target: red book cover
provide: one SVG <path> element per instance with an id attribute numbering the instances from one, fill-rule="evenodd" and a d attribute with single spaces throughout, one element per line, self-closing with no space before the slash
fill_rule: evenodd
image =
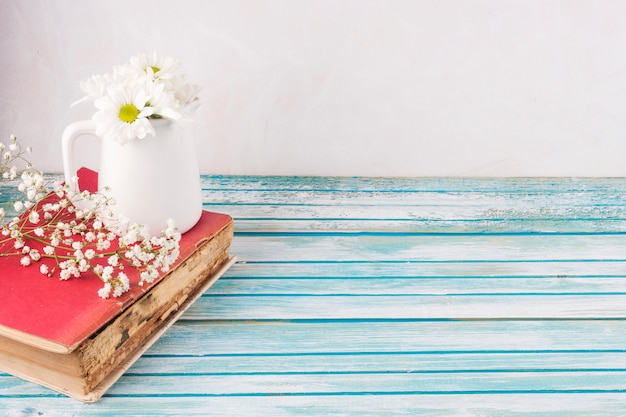
<path id="1" fill-rule="evenodd" d="M 131 267 L 125 270 L 130 282 L 130 290 L 119 297 L 105 299 L 99 298 L 98 291 L 103 285 L 102 281 L 92 273 L 84 273 L 81 277 L 60 281 L 57 275 L 48 277 L 40 272 L 38 261 L 27 267 L 20 265 L 20 256 L 0 256 L 0 335 L 9 337 L 20 333 L 49 341 L 63 345 L 70 351 L 120 313 L 137 299 L 160 281 L 165 274 L 161 273 L 159 277 L 152 283 L 139 286 L 139 272 Z M 228 215 L 203 211 L 201 218 L 194 228 L 183 234 L 180 243 L 180 255 L 171 269 L 173 269 L 193 253 L 199 243 L 205 241 L 215 235 L 233 220 Z M 94 190 L 97 182 L 97 173 L 83 169 L 79 174 L 81 178 L 81 188 Z"/>

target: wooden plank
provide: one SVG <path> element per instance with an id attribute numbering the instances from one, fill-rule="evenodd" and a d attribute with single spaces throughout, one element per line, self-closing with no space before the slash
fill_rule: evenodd
<path id="1" fill-rule="evenodd" d="M 566 276 L 556 277 L 545 276 L 525 277 L 503 277 L 499 278 L 487 277 L 462 277 L 458 278 L 448 277 L 421 277 L 399 278 L 394 277 L 352 278 L 294 278 L 289 276 L 273 278 L 224 278 L 211 289 L 211 295 L 238 296 L 282 295 L 305 296 L 340 296 L 385 295 L 411 296 L 422 295 L 449 295 L 453 296 L 472 295 L 539 295 L 595 295 L 626 294 L 626 277 L 570 277 Z"/>
<path id="2" fill-rule="evenodd" d="M 626 319 L 626 293 L 602 295 L 513 295 L 499 294 L 479 296 L 471 295 L 448 296 L 444 295 L 426 295 L 422 296 L 402 295 L 383 296 L 379 295 L 340 295 L 320 296 L 298 295 L 248 295 L 204 296 L 186 312 L 186 318 L 193 320 L 273 320 L 377 319 L 456 320 L 540 319 L 544 320 L 565 319 Z"/>
<path id="3" fill-rule="evenodd" d="M 322 177 L 280 176 L 216 176 L 202 175 L 201 180 L 202 187 L 206 189 L 221 189 L 235 191 L 250 190 L 273 191 L 278 190 L 291 191 L 307 190 L 368 191 L 441 191 L 445 192 L 464 191 L 469 191 L 487 192 L 491 191 L 523 193 L 533 191 L 542 193 L 575 191 L 580 192 L 601 192 L 611 195 L 626 192 L 626 178 L 612 178 L 538 177 L 483 178 L 469 177 Z"/>
<path id="4" fill-rule="evenodd" d="M 257 233 L 342 233 L 361 233 L 365 232 L 382 234 L 395 233 L 422 234 L 457 234 L 461 233 L 476 234 L 528 233 L 559 234 L 581 234 L 622 233 L 626 232 L 626 219 L 601 219 L 596 218 L 589 220 L 583 218 L 566 221 L 559 219 L 536 219 L 452 220 L 386 219 L 375 219 L 308 218 L 298 219 L 287 219 L 281 218 L 261 219 L 257 218 L 249 219 L 238 217 L 236 221 L 236 232 L 248 234 Z M 236 214 L 237 210 L 230 210 L 226 208 L 216 207 L 211 210 L 224 210 Z M 342 213 L 332 213 L 338 216 Z"/>
<path id="5" fill-rule="evenodd" d="M 461 199 L 454 205 L 428 204 L 421 200 L 412 204 L 391 204 L 387 201 L 376 204 L 359 204 L 349 195 L 337 195 L 335 201 L 342 201 L 343 204 L 330 203 L 325 204 L 314 198 L 308 205 L 286 197 L 278 201 L 270 201 L 264 204 L 250 201 L 236 203 L 224 202 L 217 200 L 205 201 L 204 206 L 211 211 L 226 212 L 240 219 L 276 220 L 307 219 L 324 221 L 377 220 L 383 219 L 390 220 L 420 221 L 429 222 L 434 225 L 443 221 L 490 221 L 495 222 L 543 220 L 561 221 L 563 223 L 597 219 L 606 220 L 624 220 L 626 215 L 624 206 L 619 204 L 611 205 L 605 204 L 578 204 L 570 206 L 559 206 L 558 195 L 553 199 L 547 199 L 541 204 L 535 204 L 524 207 L 511 203 L 509 207 L 504 208 L 501 202 L 495 202 L 491 204 L 475 204 L 465 199 Z"/>
<path id="6" fill-rule="evenodd" d="M 148 375 L 140 376 L 124 375 L 107 393 L 107 397 L 126 396 L 205 396 L 276 395 L 350 395 L 411 394 L 415 395 L 481 393 L 535 393 L 539 391 L 552 393 L 599 392 L 623 392 L 626 388 L 626 372 L 620 371 L 570 371 L 560 372 L 552 371 L 530 372 L 454 372 L 450 373 L 410 372 L 395 373 L 386 372 L 266 374 L 210 375 Z M 15 378 L 7 378 L 2 388 L 3 395 L 47 396 L 47 389 Z"/>
<path id="7" fill-rule="evenodd" d="M 156 396 L 165 392 L 171 395 L 203 395 L 210 396 L 233 395 L 254 395 L 260 393 L 264 395 L 292 395 L 296 394 L 317 395 L 375 394 L 382 393 L 407 394 L 494 393 L 577 392 L 623 392 L 626 388 L 626 372 L 593 371 L 585 372 L 572 371 L 560 372 L 545 371 L 547 372 L 502 372 L 472 373 L 456 372 L 452 374 L 440 373 L 397 373 L 385 372 L 381 373 L 329 374 L 305 374 L 301 373 L 285 375 L 224 375 L 214 376 L 196 375 L 192 377 L 159 375 L 138 377 L 126 376 L 110 389 L 110 395 Z"/>
<path id="8" fill-rule="evenodd" d="M 355 262 L 338 266 L 336 262 L 297 263 L 236 263 L 212 290 L 212 294 L 239 294 L 256 295 L 267 294 L 320 295 L 363 295 L 367 294 L 398 295 L 527 294 L 583 294 L 622 293 L 626 288 L 626 262 L 532 262 L 528 263 L 512 262 L 443 262 L 439 263 L 401 262 Z"/>
<path id="9" fill-rule="evenodd" d="M 243 355 L 256 354 L 287 355 L 298 354 L 432 352 L 456 353 L 481 352 L 488 355 L 494 352 L 607 351 L 626 351 L 626 320 L 486 320 L 448 321 L 384 320 L 379 321 L 357 320 L 326 320 L 208 321 L 181 320 L 149 350 L 152 355 Z"/>
<path id="10" fill-rule="evenodd" d="M 449 212 L 451 208 L 466 205 L 473 207 L 481 207 L 494 210 L 486 213 L 492 216 L 512 210 L 519 213 L 523 209 L 531 209 L 536 213 L 541 213 L 541 207 L 551 207 L 561 209 L 565 215 L 571 210 L 585 206 L 595 206 L 610 207 L 624 205 L 626 194 L 618 193 L 604 193 L 565 192 L 552 194 L 540 193 L 524 193 L 514 192 L 506 193 L 498 191 L 490 192 L 465 191 L 453 192 L 395 191 L 391 190 L 387 192 L 358 190 L 350 191 L 304 191 L 258 190 L 233 192 L 217 190 L 204 190 L 202 194 L 204 203 L 213 204 L 218 202 L 222 204 L 265 205 L 308 206 L 335 205 L 341 199 L 354 206 L 417 206 L 438 207 Z"/>
<path id="11" fill-rule="evenodd" d="M 453 352 L 429 353 L 398 352 L 394 353 L 301 354 L 279 355 L 238 355 L 232 354 L 196 356 L 178 355 L 174 352 L 170 355 L 155 355 L 148 352 L 126 374 L 138 377 L 144 375 L 213 375 L 323 373 L 380 373 L 389 372 L 396 373 L 425 372 L 436 373 L 469 372 L 478 371 L 483 372 L 496 371 L 500 372 L 585 371 L 626 371 L 626 351 L 598 351 L 524 352 L 510 351 L 508 352 L 493 352 L 457 353 Z"/>
<path id="12" fill-rule="evenodd" d="M 348 417 L 411 416 L 439 417 L 443 415 L 479 416 L 494 415 L 505 417 L 517 417 L 523 415 L 559 417 L 581 416 L 590 417 L 616 417 L 624 415 L 623 405 L 626 400 L 626 393 L 572 393 L 476 394 L 465 394 L 409 395 L 342 395 L 266 396 L 206 397 L 198 396 L 181 398 L 168 396 L 142 397 L 121 396 L 105 398 L 101 403 L 91 405 L 87 408 L 77 403 L 71 403 L 59 398 L 37 397 L 14 398 L 8 403 L 0 400 L 0 410 L 8 417 L 62 416 L 71 415 L 106 417 L 116 415 L 162 416 L 166 414 L 190 416 L 258 416 L 262 415 L 279 417 L 288 416 L 344 416 Z"/>
<path id="13" fill-rule="evenodd" d="M 626 276 L 626 261 L 576 261 L 553 260 L 544 262 L 524 262 L 483 260 L 427 262 L 377 261 L 366 260 L 338 263 L 332 260 L 306 263 L 295 261 L 289 262 L 259 262 L 241 261 L 237 263 L 225 274 L 225 278 L 284 278 L 288 279 L 301 278 L 320 278 L 333 279 L 339 282 L 347 279 L 364 278 L 481 278 L 537 278 L 556 279 L 564 277 L 581 278 L 618 278 Z"/>
<path id="14" fill-rule="evenodd" d="M 337 262 L 370 261 L 419 262 L 436 261 L 522 261 L 526 262 L 549 261 L 613 261 L 626 259 L 626 235 L 503 235 L 474 235 L 452 236 L 430 235 L 374 235 L 360 234 L 348 236 L 340 235 L 255 235 L 238 236 L 233 240 L 232 251 L 239 254 L 242 261 L 285 262 L 295 261 L 314 262 L 333 260 Z"/>

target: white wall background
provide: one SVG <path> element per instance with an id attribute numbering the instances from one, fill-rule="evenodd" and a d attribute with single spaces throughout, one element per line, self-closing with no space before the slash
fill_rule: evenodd
<path id="1" fill-rule="evenodd" d="M 626 176 L 626 1 L 556 0 L 288 0 L 242 1 L 220 0 L 47 0 L 0 0 L 0 133 L 4 139 L 12 132 L 35 148 L 35 166 L 46 171 L 61 171 L 60 135 L 64 127 L 72 121 L 92 117 L 92 105 L 69 108 L 70 103 L 82 96 L 78 82 L 96 73 L 103 73 L 135 54 L 155 51 L 178 58 L 186 68 L 189 81 L 203 85 L 202 102 L 196 118 L 197 148 L 203 173 L 228 174 L 436 176 L 443 175 L 517 176 Z M 95 161 L 95 141 L 82 147 Z"/>

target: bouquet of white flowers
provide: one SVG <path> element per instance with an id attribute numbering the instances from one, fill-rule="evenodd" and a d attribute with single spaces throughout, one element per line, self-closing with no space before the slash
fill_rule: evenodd
<path id="1" fill-rule="evenodd" d="M 98 111 L 93 118 L 97 126 L 96 134 L 105 137 L 110 137 L 122 143 L 138 138 L 142 139 L 149 135 L 154 136 L 155 132 L 148 119 L 163 118 L 177 120 L 190 114 L 198 103 L 199 86 L 187 83 L 180 63 L 174 58 L 161 56 L 155 53 L 151 55 L 138 55 L 130 59 L 128 63 L 114 67 L 111 73 L 96 75 L 81 83 L 81 88 L 87 95 L 74 104 L 92 99 Z"/>

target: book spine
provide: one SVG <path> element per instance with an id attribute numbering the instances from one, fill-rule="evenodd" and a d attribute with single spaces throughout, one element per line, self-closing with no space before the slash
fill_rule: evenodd
<path id="1" fill-rule="evenodd" d="M 194 292 L 198 288 L 229 259 L 229 249 L 233 234 L 233 223 L 231 222 L 215 236 L 203 245 L 191 256 L 122 313 L 102 330 L 80 345 L 75 352 L 79 356 L 80 372 L 85 382 L 85 393 L 92 391 L 96 386 L 106 378 L 110 371 L 123 362 L 137 350 L 141 348 L 146 339 L 161 328 L 169 316 L 177 311 Z"/>

